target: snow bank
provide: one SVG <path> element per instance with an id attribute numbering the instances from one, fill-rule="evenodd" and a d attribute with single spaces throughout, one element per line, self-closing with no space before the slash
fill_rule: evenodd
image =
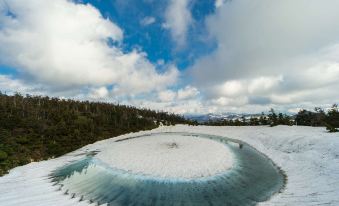
<path id="1" fill-rule="evenodd" d="M 233 155 L 226 145 L 217 142 L 212 140 L 188 136 L 168 134 L 160 135 L 148 136 L 123 141 L 112 144 L 107 144 L 96 157 L 112 167 L 136 174 L 140 174 L 163 178 L 182 178 L 187 179 L 211 176 L 228 170 L 233 165 Z"/>
<path id="2" fill-rule="evenodd" d="M 335 206 L 339 205 L 339 133 L 327 133 L 325 128 L 318 127 L 286 126 L 268 127 L 264 126 L 242 127 L 226 127 L 200 126 L 196 127 L 179 125 L 180 126 L 159 128 L 160 131 L 175 132 L 192 132 L 210 134 L 224 136 L 244 141 L 251 145 L 269 157 L 280 167 L 286 172 L 288 180 L 285 190 L 274 196 L 267 202 L 260 203 L 260 205 L 299 205 L 331 205 Z"/>
<path id="3" fill-rule="evenodd" d="M 62 206 L 65 205 L 89 205 L 89 202 L 79 202 L 77 198 L 71 198 L 65 195 L 50 183 L 48 176 L 53 170 L 71 161 L 78 160 L 85 151 L 104 150 L 108 144 L 114 142 L 118 139 L 122 139 L 138 135 L 157 132 L 186 132 L 201 133 L 217 135 L 228 137 L 245 141 L 269 157 L 287 173 L 288 181 L 285 190 L 275 196 L 268 201 L 259 205 L 339 205 L 339 135 L 327 133 L 324 128 L 301 127 L 296 127 L 280 126 L 271 128 L 269 127 L 215 127 L 199 126 L 197 127 L 180 125 L 172 127 L 163 127 L 150 131 L 125 135 L 107 140 L 101 141 L 83 148 L 72 153 L 56 159 L 37 163 L 33 163 L 13 169 L 9 174 L 0 178 L 0 206 L 15 205 L 50 205 Z"/>

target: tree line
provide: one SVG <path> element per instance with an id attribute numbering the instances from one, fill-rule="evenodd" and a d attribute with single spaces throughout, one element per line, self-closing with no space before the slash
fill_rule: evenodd
<path id="1" fill-rule="evenodd" d="M 289 115 L 281 113 L 276 113 L 274 109 L 271 109 L 267 114 L 263 113 L 258 116 L 251 116 L 249 119 L 244 116 L 233 120 L 227 119 L 215 120 L 211 120 L 201 124 L 205 125 L 216 126 L 247 126 L 268 125 L 272 126 L 283 125 L 291 125 L 314 126 L 324 126 L 330 132 L 338 132 L 339 124 L 339 113 L 337 104 L 333 104 L 333 105 L 326 113 L 323 108 L 315 107 L 314 111 L 310 111 L 302 109 L 295 115 Z"/>
<path id="2" fill-rule="evenodd" d="M 29 95 L 23 96 L 19 94 L 11 95 L 7 95 L 0 92 L 0 176 L 6 173 L 9 169 L 32 162 L 57 157 L 97 141 L 127 133 L 153 129 L 160 125 L 168 125 L 181 124 L 198 125 L 198 122 L 188 120 L 181 116 L 160 111 L 155 111 L 148 109 L 139 109 L 134 107 L 123 105 L 100 102 L 79 101 L 67 99 L 52 98 L 45 96 L 33 96 Z M 314 111 L 300 110 L 296 116 L 291 116 L 281 113 L 276 113 L 273 108 L 266 114 L 262 113 L 260 116 L 247 118 L 243 117 L 239 119 L 211 121 L 202 124 L 206 125 L 225 126 L 271 125 L 269 126 L 285 125 L 326 126 L 329 132 L 334 132 L 338 131 L 339 125 L 339 116 L 338 107 L 335 103 L 330 110 L 325 111 L 316 107 Z"/>
<path id="3" fill-rule="evenodd" d="M 86 145 L 101 140 L 126 133 L 135 132 L 142 130 L 149 130 L 155 128 L 161 124 L 170 125 L 181 123 L 182 124 L 191 123 L 181 116 L 160 111 L 155 111 L 148 109 L 139 109 L 134 107 L 116 104 L 97 102 L 68 100 L 43 96 L 32 96 L 28 95 L 24 96 L 17 94 L 10 96 L 0 92 L 0 176 L 4 174 L 10 169 L 14 167 L 26 164 L 33 161 L 38 161 L 60 156 Z"/>

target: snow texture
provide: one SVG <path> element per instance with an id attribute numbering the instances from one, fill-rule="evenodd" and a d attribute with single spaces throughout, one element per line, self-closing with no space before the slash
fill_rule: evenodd
<path id="1" fill-rule="evenodd" d="M 187 179 L 211 176 L 227 170 L 232 167 L 233 161 L 233 155 L 226 145 L 211 140 L 189 136 L 175 135 L 158 135 L 154 136 L 149 136 L 113 143 L 115 144 L 107 144 L 106 148 L 101 149 L 101 151 L 96 157 L 112 167 L 136 174 L 140 174 L 163 178 L 182 178 Z"/>
<path id="2" fill-rule="evenodd" d="M 86 201 L 79 202 L 79 198 L 72 198 L 68 195 L 64 195 L 64 191 L 58 191 L 56 187 L 50 182 L 49 175 L 55 169 L 71 161 L 77 160 L 83 157 L 84 153 L 97 150 L 104 150 L 108 145 L 117 140 L 150 133 L 159 132 L 188 132 L 209 134 L 223 136 L 244 141 L 251 145 L 269 157 L 286 172 L 288 180 L 286 187 L 281 193 L 277 194 L 267 201 L 259 204 L 263 205 L 339 205 L 339 135 L 335 134 L 327 133 L 324 128 L 278 126 L 272 128 L 263 126 L 251 127 L 223 127 L 189 126 L 180 125 L 171 127 L 161 127 L 154 130 L 128 134 L 102 141 L 89 145 L 74 152 L 55 159 L 30 164 L 12 169 L 9 174 L 0 178 L 0 206 L 19 205 L 32 205 L 36 206 L 43 205 L 55 206 L 72 205 L 91 205 Z"/>

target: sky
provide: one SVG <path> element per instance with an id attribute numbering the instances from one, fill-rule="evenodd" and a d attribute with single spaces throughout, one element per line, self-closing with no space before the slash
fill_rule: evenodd
<path id="1" fill-rule="evenodd" d="M 339 101 L 339 0 L 286 0 L 282 1 L 262 0 L 92 0 L 0 0 L 0 92 L 10 94 L 17 92 L 22 94 L 43 95 L 83 100 L 110 102 L 183 114 L 199 114 L 232 112 L 237 113 L 253 113 L 266 112 L 271 108 L 284 112 L 296 112 L 301 108 L 312 109 L 317 106 L 326 108 Z"/>

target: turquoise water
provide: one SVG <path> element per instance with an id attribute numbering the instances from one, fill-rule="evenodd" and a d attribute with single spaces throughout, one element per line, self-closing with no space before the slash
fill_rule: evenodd
<path id="1" fill-rule="evenodd" d="M 73 197 L 78 197 L 82 200 L 87 200 L 101 204 L 108 203 L 108 205 L 201 205 L 254 205 L 259 202 L 267 200 L 275 193 L 279 192 L 284 186 L 284 175 L 274 164 L 270 159 L 245 143 L 217 136 L 198 134 L 176 133 L 174 134 L 194 136 L 198 138 L 208 138 L 222 143 L 231 149 L 235 157 L 235 163 L 231 170 L 218 174 L 212 177 L 191 180 L 175 179 L 161 179 L 154 177 L 146 176 L 139 174 L 131 174 L 124 171 L 113 169 L 93 156 L 88 156 L 78 161 L 62 167 L 58 169 L 51 174 L 53 182 L 65 192 Z M 165 135 L 174 133 L 162 133 L 157 135 Z M 135 138 L 144 137 L 143 135 Z"/>

